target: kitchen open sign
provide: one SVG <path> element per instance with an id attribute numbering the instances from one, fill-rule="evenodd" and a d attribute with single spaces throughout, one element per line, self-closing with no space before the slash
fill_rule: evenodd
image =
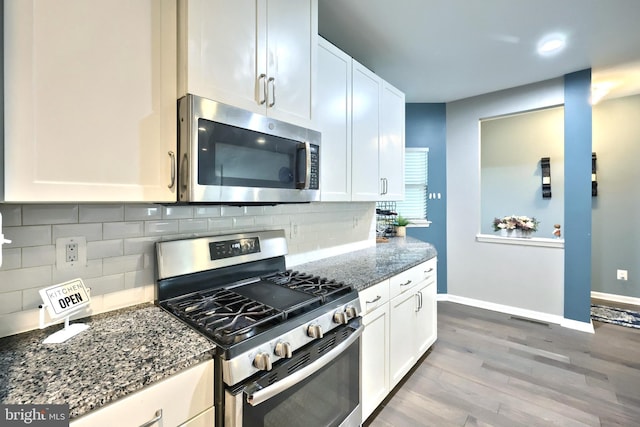
<path id="1" fill-rule="evenodd" d="M 39 290 L 39 292 L 48 311 L 51 318 L 60 318 L 85 306 L 90 303 L 89 293 L 81 279 L 75 279 L 70 281 Z"/>

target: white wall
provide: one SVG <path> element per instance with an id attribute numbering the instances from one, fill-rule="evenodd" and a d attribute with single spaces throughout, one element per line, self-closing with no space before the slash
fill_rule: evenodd
<path id="1" fill-rule="evenodd" d="M 447 195 L 448 281 L 448 294 L 555 315 L 563 316 L 564 284 L 564 250 L 559 248 L 507 245 L 493 243 L 477 242 L 475 238 L 481 228 L 480 163 L 480 119 L 564 104 L 564 86 L 562 77 L 548 81 L 458 101 L 447 104 Z"/>

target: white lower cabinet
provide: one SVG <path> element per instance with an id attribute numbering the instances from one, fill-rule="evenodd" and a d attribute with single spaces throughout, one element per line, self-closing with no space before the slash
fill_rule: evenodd
<path id="1" fill-rule="evenodd" d="M 361 349 L 362 355 L 361 362 L 362 382 L 361 386 L 362 410 L 362 421 L 364 422 L 389 393 L 389 308 L 388 304 L 389 294 L 388 279 L 365 290 L 360 293 L 360 299 L 363 311 L 363 320 L 364 330 L 361 340 L 362 345 Z"/>
<path id="2" fill-rule="evenodd" d="M 97 410 L 88 413 L 70 422 L 70 427 L 133 426 L 141 426 L 157 417 L 159 419 L 149 426 L 181 426 L 196 427 L 213 426 L 214 421 L 213 396 L 213 378 L 214 372 L 213 361 L 209 360 L 147 387 Z"/>
<path id="3" fill-rule="evenodd" d="M 420 358 L 431 346 L 437 338 L 437 313 L 436 296 L 437 260 L 434 258 L 360 292 L 359 297 L 362 308 L 363 324 L 361 367 L 362 371 L 362 402 L 363 422 L 368 418 L 389 393 L 411 369 Z"/>

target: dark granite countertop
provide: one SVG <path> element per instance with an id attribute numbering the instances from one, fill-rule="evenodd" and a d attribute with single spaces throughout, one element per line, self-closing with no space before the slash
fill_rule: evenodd
<path id="1" fill-rule="evenodd" d="M 410 237 L 404 238 L 390 238 L 387 243 L 379 243 L 372 247 L 332 257 L 295 266 L 293 269 L 345 282 L 360 291 L 421 263 L 436 257 L 437 253 L 433 245 Z"/>
<path id="2" fill-rule="evenodd" d="M 44 338 L 63 327 L 59 325 L 7 337 L 0 338 L 0 404 L 69 403 L 70 417 L 74 418 L 101 407 L 126 395 L 212 357 L 215 344 L 153 304 L 143 304 L 86 318 L 79 321 L 90 325 L 89 329 L 61 344 L 42 344 Z M 359 291 L 437 256 L 436 249 L 430 244 L 409 237 L 389 239 L 389 243 L 380 243 L 373 247 L 296 266 L 294 269 L 335 279 L 352 285 Z"/>
<path id="3" fill-rule="evenodd" d="M 12 336 L 0 338 L 0 404 L 69 403 L 70 418 L 74 418 L 185 369 L 207 359 L 211 359 L 215 347 L 213 343 L 158 307 L 149 303 L 110 312 L 78 320 L 83 323 L 90 325 L 89 329 L 61 344 L 41 344 L 47 336 L 60 329 L 64 325 L 57 325 Z"/>

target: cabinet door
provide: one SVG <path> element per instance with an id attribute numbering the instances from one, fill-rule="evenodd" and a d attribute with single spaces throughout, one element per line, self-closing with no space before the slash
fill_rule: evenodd
<path id="1" fill-rule="evenodd" d="M 318 128 L 322 134 L 320 173 L 321 201 L 351 201 L 351 58 L 345 53 L 324 39 L 320 38 L 318 50 L 318 64 L 317 81 L 320 88 L 314 103 L 314 115 L 317 121 Z"/>
<path id="2" fill-rule="evenodd" d="M 179 5 L 180 18 L 178 26 L 179 34 L 179 91 L 180 97 L 190 93 L 255 112 L 265 114 L 266 108 L 266 30 L 266 4 L 264 0 L 182 0 Z"/>
<path id="3" fill-rule="evenodd" d="M 306 127 L 312 127 L 312 91 L 316 72 L 317 44 L 317 0 L 267 0 L 266 18 L 267 44 L 266 48 L 267 86 L 267 116 Z"/>
<path id="4" fill-rule="evenodd" d="M 169 187 L 173 162 L 169 152 L 176 152 L 176 7 L 171 0 L 115 0 L 90 2 L 75 0 L 42 1 L 8 0 L 4 2 L 5 123 L 5 201 L 19 202 L 94 201 L 176 201 L 175 186 Z"/>
<path id="5" fill-rule="evenodd" d="M 378 178 L 379 110 L 382 80 L 372 72 L 354 60 L 352 71 L 352 201 L 375 201 L 379 199 L 381 185 Z"/>
<path id="6" fill-rule="evenodd" d="M 415 332 L 416 352 L 416 357 L 419 358 L 428 350 L 435 341 L 437 336 L 437 313 L 436 290 L 436 281 L 429 281 L 418 285 L 417 293 L 419 301 L 419 309 L 416 313 L 416 328 Z"/>
<path id="7" fill-rule="evenodd" d="M 416 312 L 418 307 L 417 294 L 412 291 L 400 295 L 390 301 L 390 388 L 395 387 L 402 378 L 413 366 L 417 360 L 414 334 L 416 319 Z"/>
<path id="8" fill-rule="evenodd" d="M 369 416 L 384 399 L 390 390 L 389 383 L 389 312 L 388 303 L 363 317 L 364 330 L 361 338 L 362 346 L 361 366 L 362 374 L 362 423 L 366 420 Z"/>
<path id="9" fill-rule="evenodd" d="M 397 201 L 404 199 L 404 159 L 405 143 L 404 139 L 405 131 L 405 94 L 384 81 L 382 91 L 380 126 L 379 163 L 379 175 L 383 185 L 381 199 Z"/>

